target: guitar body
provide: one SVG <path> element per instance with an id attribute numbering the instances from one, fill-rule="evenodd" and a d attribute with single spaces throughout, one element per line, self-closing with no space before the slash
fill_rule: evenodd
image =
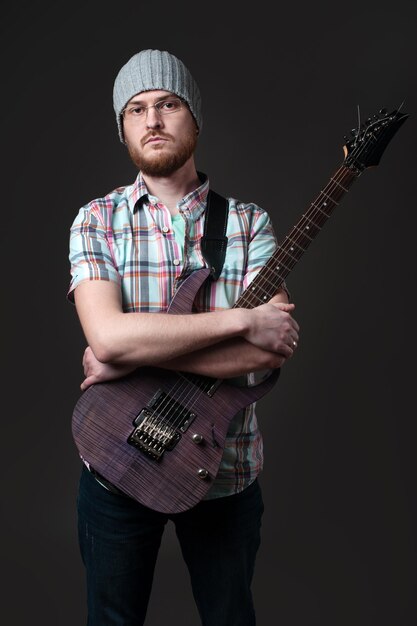
<path id="1" fill-rule="evenodd" d="M 272 388 L 278 378 L 279 370 L 274 371 L 267 379 L 252 387 L 236 387 L 224 381 L 197 377 L 197 383 L 179 373 L 159 368 L 144 367 L 121 379 L 93 385 L 84 392 L 76 404 L 72 418 L 72 432 L 79 453 L 97 472 L 125 493 L 150 508 L 167 513 L 181 512 L 197 504 L 208 492 L 218 471 L 230 422 L 238 411 L 260 398 Z M 196 293 L 208 275 L 208 270 L 200 270 L 190 275 L 177 291 L 169 310 L 169 314 L 190 313 Z"/>

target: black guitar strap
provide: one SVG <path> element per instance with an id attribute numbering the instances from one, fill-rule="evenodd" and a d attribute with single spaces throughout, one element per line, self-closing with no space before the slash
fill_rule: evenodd
<path id="1" fill-rule="evenodd" d="M 207 198 L 207 205 L 205 219 L 204 233 L 201 242 L 201 250 L 204 258 L 211 270 L 211 278 L 216 281 L 219 277 L 223 267 L 226 251 L 228 239 L 226 235 L 229 205 L 228 200 L 216 192 L 209 190 Z"/>

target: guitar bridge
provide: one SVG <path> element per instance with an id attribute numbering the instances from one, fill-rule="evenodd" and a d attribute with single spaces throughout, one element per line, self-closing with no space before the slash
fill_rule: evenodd
<path id="1" fill-rule="evenodd" d="M 185 432 L 197 415 L 176 401 L 163 391 L 159 390 L 144 409 L 143 408 L 133 422 L 135 427 L 128 439 L 128 443 L 142 451 L 154 460 L 159 461 L 162 457 L 165 451 L 171 451 L 181 438 L 181 433 Z"/>

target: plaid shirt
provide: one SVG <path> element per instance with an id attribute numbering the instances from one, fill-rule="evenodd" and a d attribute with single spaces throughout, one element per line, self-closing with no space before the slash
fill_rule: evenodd
<path id="1" fill-rule="evenodd" d="M 71 227 L 70 244 L 71 281 L 68 293 L 69 300 L 73 303 L 73 290 L 84 280 L 101 280 L 114 281 L 121 287 L 124 312 L 166 312 L 176 290 L 191 272 L 207 266 L 201 253 L 200 242 L 204 228 L 204 218 L 209 182 L 205 175 L 200 174 L 202 185 L 184 197 L 177 206 L 185 222 L 185 236 L 182 249 L 176 239 L 169 210 L 147 191 L 141 172 L 131 186 L 121 187 L 81 208 Z M 196 312 L 224 310 L 231 307 L 274 251 L 276 242 L 271 222 L 266 212 L 254 204 L 246 204 L 229 197 L 229 212 L 227 230 L 228 244 L 222 273 L 217 281 L 208 281 L 199 292 L 194 304 Z M 241 491 L 254 480 L 262 468 L 263 460 L 262 436 L 259 430 L 253 404 L 239 412 L 231 421 L 219 472 L 206 498 L 226 496 Z"/>

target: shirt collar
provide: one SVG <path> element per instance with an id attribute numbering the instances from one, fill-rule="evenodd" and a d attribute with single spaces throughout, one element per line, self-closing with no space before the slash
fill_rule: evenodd
<path id="1" fill-rule="evenodd" d="M 201 183 L 201 185 L 181 199 L 177 204 L 179 210 L 185 214 L 189 218 L 196 221 L 204 211 L 206 207 L 207 196 L 209 188 L 209 181 L 208 176 L 201 172 L 197 172 Z M 132 213 L 141 208 L 144 202 L 149 202 L 155 205 L 158 203 L 158 198 L 150 194 L 147 189 L 146 185 L 140 171 L 135 181 L 131 186 L 127 188 L 127 199 L 129 208 Z"/>

